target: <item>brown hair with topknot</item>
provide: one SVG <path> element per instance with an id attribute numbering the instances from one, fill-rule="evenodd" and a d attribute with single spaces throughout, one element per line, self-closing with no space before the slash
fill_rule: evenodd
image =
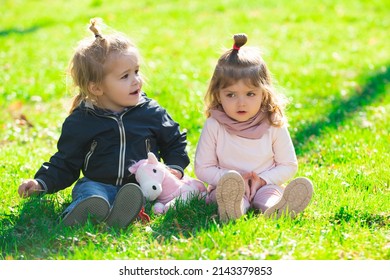
<path id="1" fill-rule="evenodd" d="M 234 42 L 233 49 L 238 51 L 242 46 L 246 44 L 247 40 L 248 39 L 246 34 L 244 33 L 239 33 L 241 34 L 236 34 L 233 36 Z"/>
<path id="2" fill-rule="evenodd" d="M 284 109 L 286 104 L 286 100 L 284 96 L 276 91 L 273 85 L 271 73 L 262 57 L 260 50 L 254 47 L 244 46 L 248 39 L 247 35 L 243 33 L 233 35 L 234 43 L 233 48 L 229 49 L 222 54 L 218 61 L 211 79 L 205 96 L 206 116 L 210 118 L 210 111 L 217 108 L 221 105 L 219 95 L 221 90 L 232 85 L 241 80 L 251 86 L 262 88 L 263 98 L 260 110 L 266 114 L 271 125 L 276 126 L 282 126 L 286 121 L 284 114 Z"/>

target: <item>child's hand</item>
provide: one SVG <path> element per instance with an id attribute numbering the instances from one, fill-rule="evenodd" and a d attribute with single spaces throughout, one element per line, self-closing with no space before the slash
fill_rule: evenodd
<path id="1" fill-rule="evenodd" d="M 20 197 L 25 198 L 30 196 L 33 194 L 38 193 L 43 191 L 42 187 L 41 186 L 36 180 L 32 179 L 26 179 L 28 180 L 24 180 L 20 186 L 19 185 L 18 192 Z"/>
<path id="2" fill-rule="evenodd" d="M 251 195 L 250 200 L 251 202 L 256 193 L 259 189 L 265 185 L 266 185 L 266 183 L 263 179 L 258 176 L 256 172 L 252 172 L 251 190 Z"/>
<path id="3" fill-rule="evenodd" d="M 245 186 L 245 196 L 249 199 L 247 200 L 252 201 L 248 198 L 250 198 L 251 189 L 252 173 L 253 172 L 249 172 L 249 173 L 242 174 L 243 180 L 244 178 Z"/>
<path id="4" fill-rule="evenodd" d="M 261 178 L 257 175 L 257 173 L 252 171 L 243 175 L 243 177 L 246 183 L 246 191 L 245 193 L 247 197 L 250 202 L 252 201 L 256 193 L 262 186 L 266 185 L 266 182 Z"/>
<path id="5" fill-rule="evenodd" d="M 177 177 L 178 179 L 182 179 L 182 173 L 179 171 L 175 169 L 169 168 L 168 168 L 170 172 L 171 173 Z"/>

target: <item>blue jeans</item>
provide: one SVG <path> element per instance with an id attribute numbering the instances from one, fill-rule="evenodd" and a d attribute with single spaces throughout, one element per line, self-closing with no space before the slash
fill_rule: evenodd
<path id="1" fill-rule="evenodd" d="M 72 201 L 70 205 L 66 208 L 63 214 L 64 215 L 69 212 L 76 207 L 76 205 L 85 199 L 92 196 L 99 196 L 106 200 L 109 204 L 111 208 L 113 204 L 116 196 L 116 195 L 120 187 L 114 185 L 106 184 L 94 181 L 93 181 L 85 177 L 78 180 L 74 187 L 72 191 Z"/>

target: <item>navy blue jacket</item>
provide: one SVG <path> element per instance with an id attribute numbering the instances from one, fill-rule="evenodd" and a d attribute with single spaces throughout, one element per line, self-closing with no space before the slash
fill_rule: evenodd
<path id="1" fill-rule="evenodd" d="M 83 102 L 65 119 L 57 146 L 58 150 L 51 158 L 49 162 L 45 162 L 37 172 L 34 177 L 43 187 L 47 193 L 53 193 L 71 186 L 80 176 L 80 171 L 89 179 L 99 182 L 120 186 L 130 182 L 136 182 L 134 176 L 129 173 L 128 168 L 131 164 L 139 160 L 147 158 L 147 152 L 151 151 L 167 165 L 184 173 L 184 169 L 189 165 L 189 159 L 186 149 L 186 132 L 180 132 L 179 126 L 157 102 L 143 94 L 141 103 L 129 108 L 118 114 L 99 109 L 87 103 Z"/>

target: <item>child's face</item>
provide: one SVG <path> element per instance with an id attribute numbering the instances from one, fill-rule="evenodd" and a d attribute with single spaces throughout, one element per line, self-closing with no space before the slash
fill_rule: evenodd
<path id="1" fill-rule="evenodd" d="M 98 98 L 99 105 L 106 109 L 108 109 L 116 112 L 120 112 L 127 107 L 136 105 L 139 101 L 142 85 L 142 80 L 139 71 L 139 58 L 137 52 L 133 49 L 129 49 L 127 52 L 119 54 L 110 55 L 104 65 L 105 69 L 105 75 L 101 84 L 102 94 Z"/>
<path id="2" fill-rule="evenodd" d="M 237 121 L 242 122 L 246 121 L 256 115 L 260 109 L 262 101 L 262 92 L 261 88 L 248 85 L 244 80 L 240 80 L 232 85 L 228 87 L 221 89 L 219 93 L 219 100 L 226 114 L 231 118 Z"/>

